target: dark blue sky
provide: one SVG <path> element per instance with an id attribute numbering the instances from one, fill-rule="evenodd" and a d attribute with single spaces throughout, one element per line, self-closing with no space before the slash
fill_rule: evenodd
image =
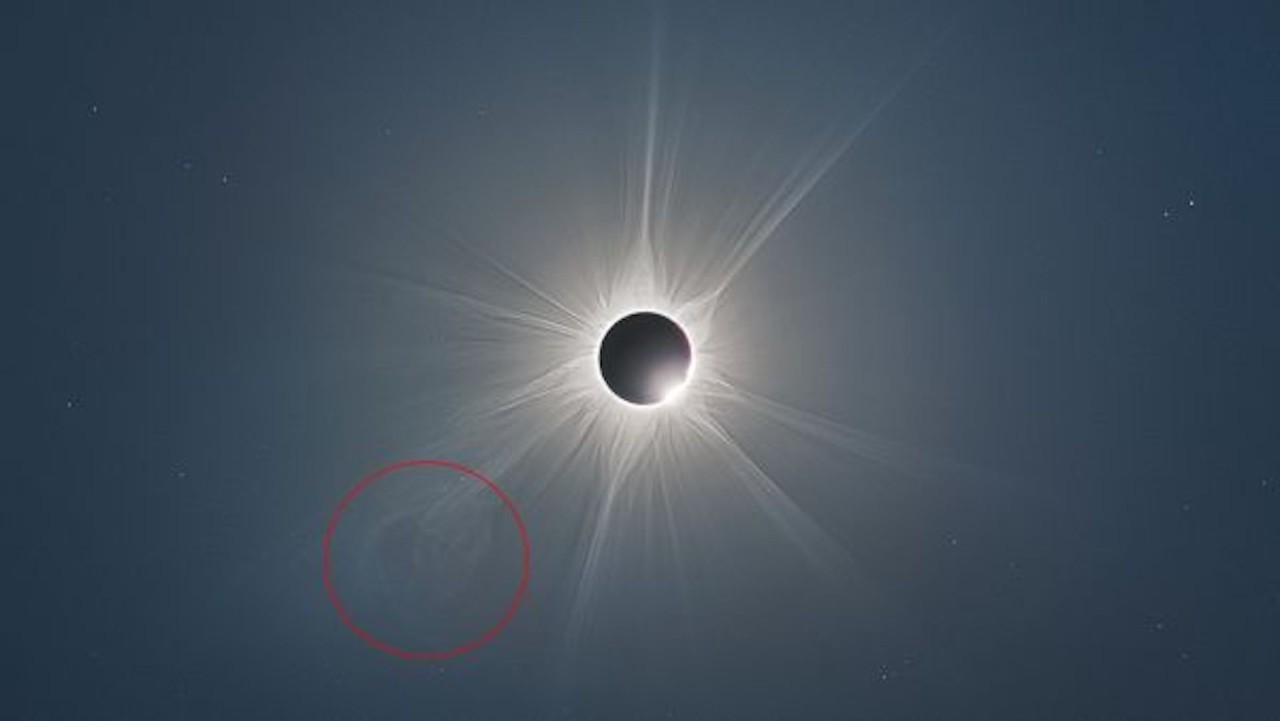
<path id="1" fill-rule="evenodd" d="M 1280 712 L 1280 380 L 1280 230 L 1275 177 L 1280 159 L 1280 11 L 1270 3 L 713 2 L 649 3 L 304 4 L 50 3 L 4 9 L 4 238 L 11 347 L 6 354 L 5 717 L 19 719 L 1274 719 Z M 502 425 L 491 439 L 449 435 L 471 401 L 496 393 L 458 344 L 496 343 L 495 357 L 520 359 L 520 345 L 384 280 L 394 274 L 492 299 L 491 278 L 466 263 L 473 246 L 561 297 L 589 272 L 571 229 L 626 226 L 625 177 L 643 142 L 650 61 L 657 47 L 663 132 L 681 128 L 671 256 L 713 265 L 723 248 L 702 236 L 727 209 L 757 202 L 825 138 L 872 120 L 735 280 L 716 319 L 732 340 L 727 369 L 745 388 L 905 448 L 893 468 L 865 460 L 819 432 L 779 431 L 760 405 L 744 400 L 716 417 L 772 478 L 853 560 L 857 578 L 814 579 L 713 456 L 688 455 L 668 481 L 693 490 L 671 514 L 680 534 L 646 537 L 647 518 L 621 512 L 586 612 L 573 594 L 580 517 L 594 507 L 592 474 L 538 452 L 514 459 L 523 430 Z M 320 537 L 333 502 L 363 474 L 382 463 L 434 453 L 512 470 L 501 479 L 529 517 L 535 561 L 530 598 L 494 644 L 443 666 L 405 666 L 362 645 L 337 619 L 320 586 Z"/>

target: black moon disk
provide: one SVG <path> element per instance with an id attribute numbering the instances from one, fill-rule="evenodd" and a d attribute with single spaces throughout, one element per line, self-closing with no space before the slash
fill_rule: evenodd
<path id="1" fill-rule="evenodd" d="M 615 322 L 606 333 L 599 347 L 599 366 L 602 378 L 610 390 L 621 399 L 635 405 L 652 405 L 660 402 L 686 382 L 692 359 L 691 344 L 683 329 L 670 318 L 654 312 L 636 312 Z"/>

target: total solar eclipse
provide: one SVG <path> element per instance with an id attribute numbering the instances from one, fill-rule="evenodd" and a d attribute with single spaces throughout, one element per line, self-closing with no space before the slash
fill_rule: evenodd
<path id="1" fill-rule="evenodd" d="M 600 343 L 598 360 L 601 377 L 611 392 L 623 401 L 638 406 L 652 406 L 672 397 L 687 381 L 692 361 L 692 347 L 684 330 L 673 319 L 661 314 L 647 311 L 630 314 L 616 321 L 608 330 Z"/>

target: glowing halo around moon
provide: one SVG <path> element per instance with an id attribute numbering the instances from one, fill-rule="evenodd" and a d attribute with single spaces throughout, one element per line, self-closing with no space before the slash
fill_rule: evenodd
<path id="1" fill-rule="evenodd" d="M 752 176 L 739 193 L 717 192 L 746 176 L 739 168 L 728 168 L 702 186 L 702 196 L 682 195 L 679 144 L 689 142 L 662 121 L 656 60 L 651 72 L 642 136 L 627 155 L 620 188 L 592 175 L 580 198 L 575 185 L 561 198 L 547 195 L 557 187 L 532 178 L 528 190 L 553 217 L 496 215 L 487 232 L 454 239 L 448 263 L 414 246 L 409 257 L 367 268 L 365 277 L 403 292 L 409 317 L 429 312 L 455 325 L 419 345 L 400 337 L 384 362 L 394 364 L 407 347 L 449 366 L 449 382 L 424 372 L 419 403 L 404 403 L 403 429 L 425 428 L 417 452 L 482 458 L 489 473 L 514 480 L 509 492 L 518 499 L 544 499 L 546 515 L 529 519 L 564 535 L 559 547 L 573 637 L 590 623 L 593 601 L 612 563 L 640 526 L 674 548 L 717 526 L 700 518 L 696 529 L 682 527 L 679 508 L 709 508 L 728 492 L 744 503 L 810 566 L 834 577 L 847 577 L 851 561 L 848 549 L 803 509 L 763 462 L 761 450 L 786 433 L 889 467 L 914 471 L 924 465 L 913 450 L 774 399 L 767 379 L 740 376 L 741 361 L 761 353 L 767 342 L 730 323 L 725 309 L 743 272 L 892 99 L 911 73 L 900 74 L 859 112 L 856 122 L 843 123 L 773 169 L 771 181 Z M 603 345 L 616 324 L 638 314 L 657 315 L 678 330 L 688 348 L 687 362 L 659 384 L 628 400 L 602 366 Z M 602 208 L 619 210 L 585 220 L 574 214 Z M 428 414 L 444 431 L 417 420 Z"/>

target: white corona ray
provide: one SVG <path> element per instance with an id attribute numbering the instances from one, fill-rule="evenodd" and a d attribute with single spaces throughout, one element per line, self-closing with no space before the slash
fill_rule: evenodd
<path id="1" fill-rule="evenodd" d="M 848 151 L 885 108 L 890 105 L 918 68 L 918 65 L 900 79 L 865 115 L 862 120 L 846 130 L 833 132 L 830 136 L 818 144 L 809 155 L 801 159 L 786 178 L 753 215 L 739 235 L 730 241 L 730 248 L 718 281 L 711 295 L 718 299 L 737 276 L 766 243 L 774 236 L 781 225 Z"/>
<path id="2" fill-rule="evenodd" d="M 425 297 L 430 300 L 466 313 L 479 322 L 489 322 L 501 325 L 510 325 L 527 330 L 549 332 L 576 339 L 582 337 L 582 330 L 575 328 L 563 318 L 556 319 L 533 310 L 508 307 L 458 291 L 435 285 L 431 285 L 404 275 L 382 270 L 366 270 L 369 275 L 399 288 Z"/>
<path id="3" fill-rule="evenodd" d="M 542 288 L 491 255 L 480 251 L 473 245 L 459 244 L 464 250 L 479 258 L 516 284 L 534 299 L 540 301 L 561 314 L 565 320 L 570 321 L 575 325 L 575 330 L 586 333 L 591 325 L 581 316 L 547 290 Z"/>
<path id="4" fill-rule="evenodd" d="M 922 478 L 935 477 L 942 471 L 955 472 L 959 467 L 937 460 L 929 460 L 906 445 L 831 420 L 810 412 L 771 399 L 755 392 L 717 380 L 715 389 L 707 391 L 720 398 L 727 404 L 766 416 L 771 420 L 806 437 L 845 451 L 857 457 L 875 462 L 898 473 Z"/>
<path id="5" fill-rule="evenodd" d="M 708 415 L 700 414 L 692 419 L 693 426 L 707 443 L 726 460 L 758 507 L 814 568 L 829 578 L 837 578 L 852 569 L 847 551 L 798 506 L 720 423 Z"/>
<path id="6" fill-rule="evenodd" d="M 638 244 L 643 245 L 646 253 L 651 252 L 652 241 L 651 228 L 653 217 L 654 169 L 656 160 L 658 123 L 660 115 L 661 47 L 661 32 L 655 32 L 650 57 L 648 92 L 643 160 L 643 171 L 640 210 L 640 227 L 637 236 Z"/>

